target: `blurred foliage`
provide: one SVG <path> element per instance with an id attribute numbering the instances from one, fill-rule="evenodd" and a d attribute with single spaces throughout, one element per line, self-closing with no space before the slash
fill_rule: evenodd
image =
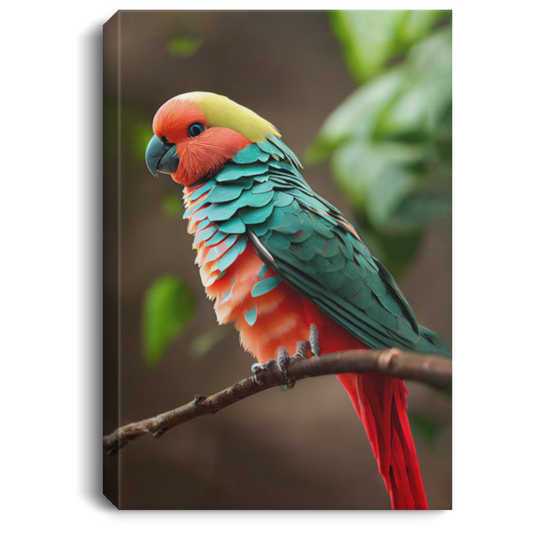
<path id="1" fill-rule="evenodd" d="M 152 129 L 150 124 L 135 116 L 133 117 L 134 123 L 132 129 L 133 140 L 132 138 L 134 156 L 140 160 L 145 160 L 146 147 L 153 135 Z"/>
<path id="2" fill-rule="evenodd" d="M 433 420 L 411 410 L 408 410 L 408 416 L 411 429 L 414 438 L 419 439 L 424 442 L 429 446 L 434 447 L 437 437 L 441 434 L 443 430 L 449 426 L 449 421 L 444 421 L 444 422 Z"/>
<path id="3" fill-rule="evenodd" d="M 334 176 L 354 207 L 365 240 L 374 253 L 382 259 L 394 275 L 399 275 L 415 254 L 424 229 L 430 221 L 448 219 L 451 215 L 452 119 L 452 40 L 451 13 L 447 11 L 334 11 L 331 16 L 332 27 L 342 46 L 347 65 L 359 86 L 327 119 L 305 156 L 312 164 L 331 156 Z"/>
<path id="4" fill-rule="evenodd" d="M 216 325 L 201 333 L 194 339 L 189 349 L 189 355 L 193 358 L 201 358 L 207 354 L 210 350 L 231 332 L 235 331 L 233 325 Z"/>
<path id="5" fill-rule="evenodd" d="M 194 296 L 190 289 L 178 275 L 168 275 L 157 278 L 146 292 L 145 297 L 143 318 L 144 340 L 144 353 L 146 362 L 153 367 L 158 364 L 169 343 L 183 331 L 194 314 L 195 305 Z"/>
<path id="6" fill-rule="evenodd" d="M 122 142 L 121 146 L 127 151 L 123 155 L 124 159 L 128 160 L 132 157 L 139 161 L 145 161 L 145 155 L 146 147 L 153 135 L 150 121 L 133 105 L 125 102 L 121 102 L 120 107 L 117 101 L 108 98 L 104 98 L 103 106 L 104 110 L 104 137 L 107 143 L 114 142 L 118 139 L 119 132 Z M 112 153 L 109 149 L 107 152 Z"/>
<path id="7" fill-rule="evenodd" d="M 407 52 L 410 46 L 420 39 L 428 35 L 436 22 L 448 14 L 435 10 L 368 10 L 366 11 L 335 11 L 331 13 L 331 19 L 334 32 L 342 45 L 347 65 L 356 81 L 363 82 L 381 73 L 386 67 L 391 58 Z"/>
<path id="8" fill-rule="evenodd" d="M 178 57 L 187 57 L 193 55 L 203 42 L 203 40 L 199 38 L 194 38 L 183 36 L 178 36 L 173 38 L 168 41 L 168 51 L 170 55 Z"/>
<path id="9" fill-rule="evenodd" d="M 181 195 L 177 194 L 173 192 L 169 192 L 164 195 L 161 206 L 163 212 L 167 218 L 172 219 L 181 219 L 184 211 Z"/>

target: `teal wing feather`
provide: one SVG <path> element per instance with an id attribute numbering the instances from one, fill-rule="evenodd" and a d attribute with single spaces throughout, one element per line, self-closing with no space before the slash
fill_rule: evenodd
<path id="1" fill-rule="evenodd" d="M 264 142 L 253 144 L 240 152 L 216 175 L 208 182 L 201 185 L 204 200 L 186 212 L 184 216 L 202 221 L 203 227 L 200 232 L 207 245 L 215 244 L 227 238 L 235 239 L 235 243 L 219 262 L 221 270 L 229 267 L 243 250 L 250 238 L 263 259 L 276 273 L 277 277 L 259 281 L 252 291 L 252 295 L 260 295 L 275 287 L 282 279 L 371 348 L 379 349 L 393 347 L 422 352 L 447 353 L 447 345 L 434 333 L 419 325 L 412 309 L 388 271 L 369 251 L 358 237 L 345 217 L 331 204 L 312 191 L 298 170 L 302 166 L 294 154 L 278 137 L 271 136 Z"/>

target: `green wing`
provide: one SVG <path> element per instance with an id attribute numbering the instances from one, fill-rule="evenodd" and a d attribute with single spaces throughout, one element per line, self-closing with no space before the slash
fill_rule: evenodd
<path id="1" fill-rule="evenodd" d="M 240 245 L 229 259 L 234 260 L 242 251 L 247 240 L 251 239 L 262 258 L 281 278 L 371 348 L 395 347 L 423 352 L 447 353 L 447 346 L 436 334 L 418 325 L 413 311 L 390 274 L 351 229 L 351 225 L 335 207 L 312 191 L 297 169 L 301 165 L 295 155 L 277 138 L 272 136 L 267 142 L 254 144 L 239 152 L 227 166 L 207 183 L 199 187 L 198 197 L 209 190 L 203 202 L 194 208 L 195 212 L 186 212 L 184 216 L 201 217 L 217 224 L 218 230 L 211 239 L 220 239 L 230 235 L 237 235 Z M 263 293 L 271 287 L 261 287 L 255 291 Z M 224 266 L 231 264 L 225 256 Z"/>

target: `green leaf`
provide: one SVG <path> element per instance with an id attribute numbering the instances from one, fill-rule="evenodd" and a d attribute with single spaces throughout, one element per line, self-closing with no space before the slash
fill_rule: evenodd
<path id="1" fill-rule="evenodd" d="M 156 366 L 160 361 L 170 342 L 184 330 L 193 315 L 195 306 L 193 293 L 181 278 L 176 275 L 167 275 L 156 279 L 146 292 L 144 301 L 143 318 L 144 346 L 144 356 L 147 363 L 151 366 Z"/>
<path id="2" fill-rule="evenodd" d="M 331 13 L 332 27 L 341 43 L 348 67 L 357 80 L 365 82 L 328 117 L 306 155 L 307 162 L 315 163 L 331 155 L 334 176 L 354 208 L 358 222 L 364 219 L 363 234 L 370 247 L 394 273 L 402 271 L 415 254 L 424 228 L 431 221 L 449 220 L 451 213 L 452 127 L 452 43 L 451 12 L 434 10 L 416 11 L 345 11 Z"/>
<path id="3" fill-rule="evenodd" d="M 193 38 L 182 36 L 176 36 L 178 37 L 171 38 L 168 42 L 168 51 L 170 55 L 177 57 L 188 57 L 194 54 L 204 41 L 199 38 Z"/>
<path id="4" fill-rule="evenodd" d="M 439 126 L 442 117 L 449 109 L 452 96 L 451 73 L 451 28 L 447 28 L 413 46 L 405 62 L 376 77 L 363 85 L 353 93 L 330 115 L 321 128 L 318 136 L 306 153 L 306 161 L 312 165 L 330 155 L 342 144 L 354 138 L 384 139 L 413 132 L 434 132 Z"/>
<path id="5" fill-rule="evenodd" d="M 359 11 L 334 11 L 331 18 L 333 29 L 342 45 L 347 64 L 357 82 L 362 82 L 367 80 L 384 70 L 388 61 L 397 51 L 396 35 L 406 12 L 401 10 L 361 10 Z"/>
<path id="6" fill-rule="evenodd" d="M 425 153 L 420 146 L 397 142 L 374 142 L 361 140 L 343 144 L 334 154 L 332 162 L 335 175 L 339 183 L 353 204 L 361 206 L 368 200 L 369 194 L 376 189 L 376 182 L 386 174 L 386 181 L 390 182 L 390 167 L 400 169 L 421 159 Z M 385 195 L 396 194 L 385 191 Z M 405 181 L 404 177 L 399 177 L 399 180 Z"/>
<path id="7" fill-rule="evenodd" d="M 451 18 L 451 12 L 438 10 L 408 10 L 399 25 L 397 36 L 398 41 L 405 45 L 409 45 L 419 40 L 429 34 L 436 22 L 439 20 L 445 21 Z"/>
<path id="8" fill-rule="evenodd" d="M 163 198 L 161 208 L 166 217 L 173 219 L 177 218 L 181 219 L 184 211 L 183 204 L 181 197 L 177 194 L 172 192 L 168 192 Z"/>
<path id="9" fill-rule="evenodd" d="M 451 12 L 436 10 L 360 10 L 358 11 L 332 11 L 331 16 L 331 22 L 333 30 L 342 45 L 346 63 L 356 81 L 364 82 L 385 71 L 392 60 L 406 53 L 411 45 L 430 34 L 437 22 L 443 23 L 451 19 Z"/>
<path id="10" fill-rule="evenodd" d="M 381 116 L 403 89 L 407 82 L 405 72 L 399 69 L 394 69 L 389 72 L 367 83 L 353 93 L 331 114 L 323 125 L 317 138 L 308 150 L 306 160 L 313 164 L 330 155 L 342 143 L 354 137 L 372 138 Z"/>
<path id="11" fill-rule="evenodd" d="M 336 179 L 352 204 L 359 210 L 364 210 L 367 214 L 370 224 L 378 231 L 386 233 L 411 232 L 421 230 L 431 219 L 444 219 L 451 216 L 451 165 L 445 161 L 429 161 L 431 153 L 426 142 L 376 142 L 355 141 L 344 144 L 334 152 L 332 162 Z M 431 165 L 431 173 L 427 168 Z"/>
<path id="12" fill-rule="evenodd" d="M 451 102 L 452 96 L 452 85 L 451 81 L 452 69 L 451 29 L 447 28 L 413 46 L 405 62 L 397 68 L 404 72 L 406 83 L 381 119 L 376 133 L 381 136 L 403 131 L 422 130 L 429 132 L 435 130 L 441 118 Z"/>

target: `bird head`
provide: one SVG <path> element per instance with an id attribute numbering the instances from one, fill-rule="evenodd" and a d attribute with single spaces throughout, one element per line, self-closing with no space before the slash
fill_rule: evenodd
<path id="1" fill-rule="evenodd" d="M 188 187 L 219 172 L 238 152 L 253 143 L 266 141 L 267 135 L 281 136 L 275 127 L 252 111 L 236 103 L 224 96 L 206 92 L 191 92 L 174 97 L 165 103 L 156 113 L 153 120 L 154 135 L 146 149 L 146 163 L 154 177 L 158 172 L 170 174 L 175 181 Z"/>

